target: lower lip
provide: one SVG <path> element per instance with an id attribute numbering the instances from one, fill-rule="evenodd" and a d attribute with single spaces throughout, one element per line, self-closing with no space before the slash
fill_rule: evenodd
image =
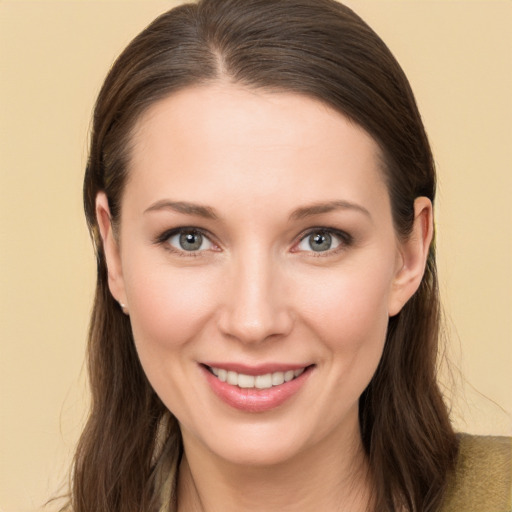
<path id="1" fill-rule="evenodd" d="M 213 392 L 222 400 L 229 405 L 234 408 L 242 411 L 255 413 L 268 411 L 279 406 L 296 394 L 306 382 L 311 372 L 312 367 L 308 367 L 301 375 L 288 382 L 267 389 L 245 388 L 241 388 L 221 381 L 206 368 L 201 366 L 204 375 Z"/>

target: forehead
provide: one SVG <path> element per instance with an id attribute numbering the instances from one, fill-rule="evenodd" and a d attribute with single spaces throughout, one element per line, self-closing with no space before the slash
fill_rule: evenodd
<path id="1" fill-rule="evenodd" d="M 194 200 L 205 201 L 218 194 L 227 199 L 232 193 L 252 201 L 273 196 L 278 192 L 306 201 L 314 201 L 328 193 L 336 200 L 339 194 L 350 195 L 352 200 L 363 200 L 367 192 L 376 187 L 382 192 L 384 184 L 379 147 L 370 135 L 343 115 L 319 101 L 295 93 L 254 90 L 228 84 L 215 84 L 206 86 L 186 88 L 152 105 L 138 121 L 133 132 L 132 151 L 129 168 L 130 182 L 136 181 L 137 193 L 148 195 L 158 193 L 194 195 Z"/>

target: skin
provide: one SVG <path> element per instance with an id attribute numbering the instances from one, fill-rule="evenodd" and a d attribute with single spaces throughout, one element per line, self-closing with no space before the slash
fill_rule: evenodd
<path id="1" fill-rule="evenodd" d="M 358 426 L 358 400 L 375 371 L 382 353 L 389 316 L 396 315 L 420 284 L 432 235 L 432 207 L 427 198 L 416 199 L 414 230 L 406 242 L 396 237 L 377 144 L 365 131 L 322 103 L 297 94 L 256 91 L 223 82 L 185 89 L 153 105 L 138 122 L 134 131 L 128 182 L 123 195 L 119 233 L 113 233 L 105 194 L 97 196 L 97 215 L 106 252 L 111 292 L 129 314 L 141 363 L 155 391 L 180 422 L 186 452 L 179 472 L 179 510 L 231 511 L 270 510 L 365 510 L 370 486 Z M 270 363 L 314 365 L 297 393 L 278 407 L 259 413 L 237 410 L 220 400 L 209 387 L 199 364 L 208 360 L 252 364 Z M 200 250 L 185 251 L 174 229 L 187 227 L 205 232 Z M 328 250 L 314 251 L 309 244 L 311 230 L 318 234 L 319 228 L 331 232 L 332 244 Z M 165 206 L 169 201 L 194 203 L 209 210 L 187 209 Z"/>

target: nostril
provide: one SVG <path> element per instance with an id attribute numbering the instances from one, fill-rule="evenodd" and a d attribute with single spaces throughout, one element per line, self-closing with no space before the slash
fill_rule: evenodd
<path id="1" fill-rule="evenodd" d="M 280 337 L 287 334 L 290 330 L 291 322 L 284 311 L 277 311 L 270 303 L 262 304 L 254 304 L 247 303 L 243 304 L 240 302 L 229 308 L 226 307 L 219 315 L 218 328 L 225 335 L 236 339 L 243 343 L 259 343 L 272 338 Z"/>

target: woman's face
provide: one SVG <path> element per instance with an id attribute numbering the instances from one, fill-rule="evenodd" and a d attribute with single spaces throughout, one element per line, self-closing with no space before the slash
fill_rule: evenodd
<path id="1" fill-rule="evenodd" d="M 389 198 L 380 165 L 378 146 L 366 132 L 320 102 L 299 95 L 248 90 L 238 86 L 220 84 L 186 89 L 153 105 L 137 123 L 128 179 L 122 200 L 119 246 L 114 239 L 108 223 L 108 209 L 103 195 L 98 196 L 98 215 L 105 243 L 112 294 L 127 306 L 141 363 L 153 388 L 180 422 L 186 449 L 197 449 L 237 463 L 270 464 L 290 459 L 315 447 L 340 442 L 358 431 L 358 400 L 375 371 L 382 353 L 389 316 L 397 313 L 412 292 L 405 284 L 408 248 L 397 240 L 393 227 Z"/>

